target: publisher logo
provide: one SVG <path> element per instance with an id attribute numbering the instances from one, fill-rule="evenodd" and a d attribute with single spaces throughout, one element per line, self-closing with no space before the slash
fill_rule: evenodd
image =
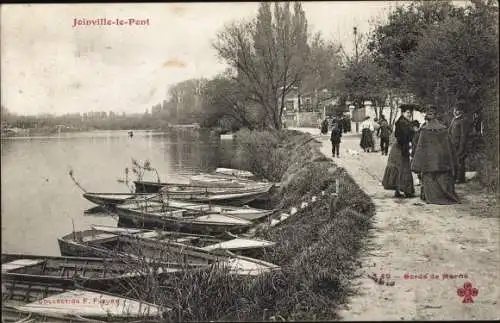
<path id="1" fill-rule="evenodd" d="M 465 282 L 467 283 L 464 283 L 463 287 L 457 289 L 457 292 L 458 296 L 463 297 L 463 303 L 473 303 L 473 297 L 477 297 L 479 292 L 477 288 L 473 288 L 472 284 L 469 282 Z"/>

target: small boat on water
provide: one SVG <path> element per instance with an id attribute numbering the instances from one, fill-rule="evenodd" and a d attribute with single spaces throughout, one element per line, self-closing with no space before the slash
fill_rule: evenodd
<path id="1" fill-rule="evenodd" d="M 2 322 L 9 320 L 13 322 L 72 322 L 113 321 L 120 322 L 129 321 L 142 322 L 153 319 L 157 320 L 163 318 L 170 309 L 161 307 L 157 305 L 110 293 L 83 288 L 68 288 L 64 286 L 49 285 L 38 282 L 25 282 L 2 278 Z"/>
<path id="2" fill-rule="evenodd" d="M 134 181 L 136 193 L 161 193 L 168 198 L 174 199 L 209 203 L 226 204 L 240 206 L 247 204 L 255 200 L 266 196 L 274 185 L 267 183 L 245 186 L 241 188 L 233 187 L 214 187 L 189 184 L 167 183 L 144 181 Z"/>
<path id="3" fill-rule="evenodd" d="M 207 234 L 218 234 L 226 232 L 240 233 L 248 230 L 254 224 L 250 221 L 239 217 L 218 213 L 205 212 L 200 210 L 171 207 L 165 203 L 151 202 L 139 202 L 132 204 L 128 204 L 117 206 L 114 211 L 119 217 L 119 226 L 124 227 L 135 227 L 149 229 L 160 229 L 168 231 L 177 231 Z"/>
<path id="4" fill-rule="evenodd" d="M 198 211 L 206 213 L 218 213 L 233 216 L 252 221 L 261 219 L 269 216 L 276 211 L 254 208 L 247 206 L 240 206 L 220 205 L 208 203 L 194 202 L 171 199 L 164 199 L 160 194 L 150 193 L 84 193 L 83 196 L 88 200 L 96 204 L 104 206 L 111 206 L 127 204 L 136 204 L 140 202 L 150 201 L 150 203 L 158 202 L 175 209 L 184 209 L 190 211 Z M 163 203 L 159 201 L 163 199 Z"/>
<path id="5" fill-rule="evenodd" d="M 100 205 L 118 205 L 123 204 L 132 203 L 138 200 L 145 200 L 152 199 L 158 196 L 158 194 L 140 193 L 105 193 L 85 192 L 82 196 L 91 202 Z"/>
<path id="6" fill-rule="evenodd" d="M 151 239 L 165 240 L 167 239 L 174 242 L 188 244 L 192 246 L 198 247 L 208 251 L 221 250 L 227 250 L 239 254 L 246 251 L 253 251 L 260 250 L 274 246 L 276 243 L 267 240 L 257 239 L 242 238 L 232 234 L 228 233 L 216 236 L 189 234 L 177 232 L 173 232 L 154 230 L 135 229 L 127 228 L 121 228 L 99 225 L 92 225 L 91 228 L 98 231 L 120 235 L 120 234 L 131 235 Z"/>
<path id="7" fill-rule="evenodd" d="M 43 282 L 71 286 L 76 283 L 79 286 L 99 290 L 108 290 L 112 289 L 116 292 L 127 290 L 129 282 L 134 280 L 138 281 L 145 278 L 150 274 L 151 268 L 145 268 L 139 264 L 128 261 L 126 262 L 117 258 L 111 258 L 107 259 L 101 258 L 63 257 L 44 256 L 13 254 L 2 254 L 2 278 L 14 279 L 21 281 Z M 182 272 L 187 269 L 179 264 L 165 264 L 156 270 L 161 277 Z"/>
<path id="8" fill-rule="evenodd" d="M 164 199 L 162 203 L 169 207 L 180 209 L 185 209 L 191 211 L 199 211 L 208 214 L 216 213 L 217 214 L 227 215 L 251 221 L 256 221 L 268 217 L 277 210 L 269 210 L 250 207 L 246 205 L 242 206 L 219 205 L 217 204 L 193 202 L 177 200 L 168 199 Z M 154 203 L 154 200 L 151 201 Z"/>
<path id="9" fill-rule="evenodd" d="M 217 168 L 213 173 L 213 174 L 229 176 L 254 180 L 256 179 L 256 175 L 249 171 L 236 169 L 230 168 Z"/>
<path id="10" fill-rule="evenodd" d="M 245 275 L 256 275 L 273 270 L 278 270 L 279 266 L 256 259 L 234 254 L 226 249 L 221 249 L 216 247 L 212 250 L 206 250 L 202 248 L 178 242 L 172 239 L 155 239 L 127 234 L 118 235 L 96 230 L 87 230 L 72 233 L 58 239 L 61 254 L 65 256 L 109 257 L 112 255 L 132 259 L 136 259 L 162 265 L 164 262 L 175 263 L 180 263 L 195 267 L 201 265 L 222 266 L 229 269 L 230 274 Z M 113 235 L 113 240 L 109 239 Z M 86 237 L 85 241 L 82 237 Z"/>
<path id="11" fill-rule="evenodd" d="M 215 173 L 202 173 L 195 175 L 190 176 L 189 179 L 190 184 L 204 187 L 235 188 L 242 188 L 259 185 L 270 184 L 267 180 L 264 181 L 255 179 L 251 176 L 241 177 L 223 173 L 213 172 Z"/>

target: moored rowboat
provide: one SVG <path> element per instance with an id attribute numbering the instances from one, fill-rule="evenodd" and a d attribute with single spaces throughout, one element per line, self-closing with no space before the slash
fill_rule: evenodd
<path id="1" fill-rule="evenodd" d="M 170 207 L 163 203 L 153 202 L 139 202 L 137 203 L 117 206 L 115 211 L 119 218 L 119 226 L 155 229 L 156 228 L 169 231 L 182 231 L 187 232 L 217 234 L 225 232 L 243 232 L 249 229 L 253 222 L 241 218 L 224 214 L 213 213 L 196 210 L 189 210 Z"/>
<path id="2" fill-rule="evenodd" d="M 247 206 L 236 206 L 222 205 L 203 203 L 185 201 L 177 200 L 166 199 L 162 202 L 165 206 L 179 209 L 183 209 L 191 211 L 199 211 L 208 214 L 216 213 L 231 216 L 248 220 L 253 221 L 268 217 L 276 211 L 274 210 L 268 210 L 255 208 Z"/>
<path id="3" fill-rule="evenodd" d="M 161 319 L 170 309 L 161 307 L 157 305 L 140 301 L 130 298 L 108 293 L 81 288 L 67 288 L 63 286 L 56 286 L 33 282 L 24 282 L 2 279 L 2 320 L 7 316 L 15 317 L 15 314 L 27 313 L 26 319 L 34 319 L 26 322 L 40 322 L 46 320 L 50 322 L 82 322 L 91 320 L 110 321 L 117 321 L 121 322 L 131 320 Z"/>
<path id="4" fill-rule="evenodd" d="M 228 233 L 222 235 L 216 236 L 189 234 L 177 232 L 173 232 L 153 230 L 118 228 L 109 226 L 97 225 L 93 225 L 92 229 L 98 231 L 120 235 L 122 234 L 135 236 L 143 238 L 174 241 L 172 242 L 182 243 L 201 248 L 208 251 L 221 250 L 228 250 L 237 253 L 249 250 L 256 250 L 273 247 L 276 244 L 274 242 L 258 239 L 242 238 Z"/>
<path id="5" fill-rule="evenodd" d="M 86 192 L 82 196 L 91 202 L 100 205 L 119 205 L 121 204 L 132 203 L 137 200 L 151 199 L 157 196 L 157 194 L 139 193 L 104 193 L 90 192 Z"/>
<path id="6" fill-rule="evenodd" d="M 252 221 L 261 219 L 269 216 L 276 210 L 267 210 L 249 207 L 250 206 L 240 206 L 220 205 L 208 203 L 194 202 L 163 198 L 160 194 L 150 193 L 93 193 L 84 193 L 83 196 L 90 201 L 103 206 L 111 206 L 129 204 L 137 204 L 139 202 L 151 201 L 151 203 L 158 202 L 163 199 L 163 204 L 168 207 L 175 209 L 184 209 L 188 211 L 203 212 L 206 214 L 217 213 L 236 217 Z"/>
<path id="7" fill-rule="evenodd" d="M 85 254 L 86 256 L 108 257 L 112 255 L 162 264 L 166 262 L 181 263 L 190 266 L 211 265 L 229 268 L 230 274 L 245 275 L 256 275 L 273 270 L 279 269 L 279 266 L 259 260 L 234 254 L 227 250 L 215 253 L 213 250 L 207 250 L 175 241 L 171 239 L 159 240 L 130 235 L 115 235 L 114 243 L 111 243 L 109 239 L 105 241 L 101 238 L 92 239 L 88 238 L 84 241 L 78 237 L 83 236 L 92 237 L 89 231 L 100 232 L 96 230 L 87 230 L 67 235 L 59 239 L 59 243 L 61 254 L 69 256 Z M 93 236 L 97 236 L 95 232 Z"/>
<path id="8" fill-rule="evenodd" d="M 250 186 L 246 186 L 242 188 L 226 188 L 201 186 L 188 184 L 177 184 L 141 181 L 134 181 L 136 193 L 159 193 L 161 189 L 164 196 L 170 199 L 184 200 L 209 203 L 207 202 L 234 205 L 244 205 L 249 203 L 268 194 L 274 184 L 262 184 Z"/>
<path id="9" fill-rule="evenodd" d="M 62 257 L 10 254 L 2 254 L 2 278 L 28 282 L 42 282 L 50 284 L 61 284 L 67 286 L 71 286 L 75 283 L 84 287 L 99 290 L 107 290 L 112 289 L 116 292 L 121 292 L 127 290 L 129 282 L 144 279 L 150 274 L 150 270 L 132 262 L 128 262 L 115 258 L 103 259 L 105 258 Z M 183 272 L 187 268 L 183 268 L 180 264 L 167 264 L 157 269 L 157 273 L 161 278 L 171 274 Z"/>

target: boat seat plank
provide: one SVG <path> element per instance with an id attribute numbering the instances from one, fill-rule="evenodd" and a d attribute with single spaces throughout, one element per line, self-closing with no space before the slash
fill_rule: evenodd
<path id="1" fill-rule="evenodd" d="M 240 238 L 236 238 L 231 240 L 210 245 L 202 248 L 203 249 L 209 251 L 220 249 L 237 250 L 241 250 L 259 248 L 264 248 L 269 247 L 275 245 L 275 243 L 270 241 Z"/>
<path id="2" fill-rule="evenodd" d="M 199 240 L 199 237 L 184 237 L 174 240 L 179 243 L 181 243 L 190 242 L 195 240 Z"/>
<path id="3" fill-rule="evenodd" d="M 95 233 L 94 235 L 84 236 L 82 240 L 85 242 L 99 240 L 105 240 L 111 238 L 115 238 L 116 236 L 116 234 L 104 233 Z"/>

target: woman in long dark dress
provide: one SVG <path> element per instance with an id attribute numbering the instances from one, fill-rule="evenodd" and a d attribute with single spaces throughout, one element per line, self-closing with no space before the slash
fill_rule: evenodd
<path id="1" fill-rule="evenodd" d="M 361 124 L 362 133 L 360 143 L 360 147 L 366 152 L 368 152 L 373 151 L 374 147 L 373 136 L 373 132 L 374 128 L 369 116 L 367 116 Z"/>
<path id="2" fill-rule="evenodd" d="M 408 105 L 399 106 L 402 114 L 395 124 L 395 130 L 394 134 L 396 138 L 396 142 L 392 146 L 389 155 L 382 182 L 383 186 L 386 190 L 395 190 L 395 197 L 415 197 L 415 191 L 413 183 L 413 179 L 410 167 L 410 145 L 413 135 L 413 131 L 410 120 L 412 113 L 412 107 Z"/>
<path id="3" fill-rule="evenodd" d="M 436 119 L 436 111 L 434 107 L 430 107 L 427 112 L 426 117 L 426 123 L 422 126 L 411 167 L 412 171 L 421 174 L 422 180 L 422 192 L 421 197 L 426 203 L 444 205 L 459 203 L 459 199 L 455 192 L 455 181 L 454 177 L 455 163 L 455 157 L 452 142 L 446 127 Z"/>

